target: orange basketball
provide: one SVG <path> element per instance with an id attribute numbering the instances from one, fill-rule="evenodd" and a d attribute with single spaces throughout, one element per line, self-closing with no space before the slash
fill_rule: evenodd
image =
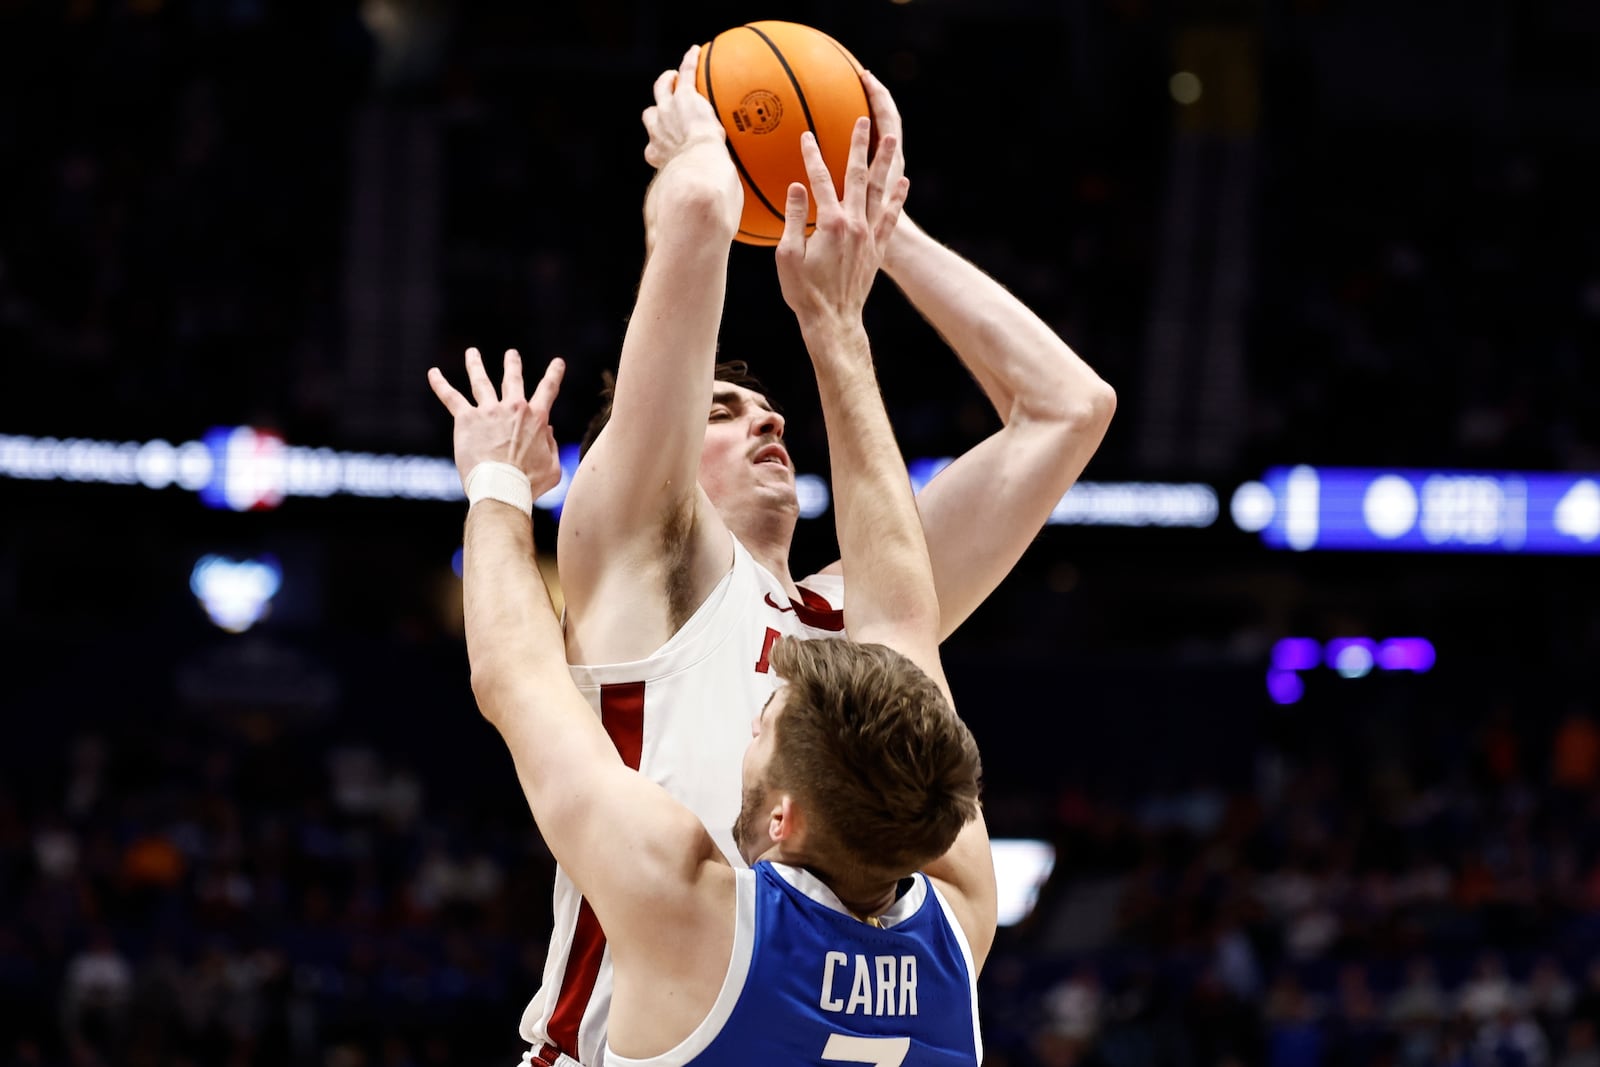
<path id="1" fill-rule="evenodd" d="M 870 114 L 857 60 L 833 38 L 809 26 L 783 21 L 759 21 L 725 30 L 700 49 L 695 88 L 710 101 L 726 132 L 730 150 L 744 184 L 745 199 L 737 241 L 757 245 L 775 246 L 782 234 L 788 184 L 807 179 L 800 147 L 801 134 L 813 131 L 840 196 L 855 119 Z M 815 225 L 815 201 L 808 222 Z"/>

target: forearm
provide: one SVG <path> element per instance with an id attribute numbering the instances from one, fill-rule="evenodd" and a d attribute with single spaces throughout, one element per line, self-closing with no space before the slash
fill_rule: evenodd
<path id="1" fill-rule="evenodd" d="M 926 542 L 902 458 L 880 396 L 865 330 L 858 320 L 850 323 L 803 324 L 802 331 L 813 359 L 826 427 L 831 464 L 837 532 L 843 565 L 850 585 L 849 626 L 858 635 L 881 623 L 889 627 L 936 630 L 939 614 Z"/>
<path id="2" fill-rule="evenodd" d="M 1055 422 L 1103 423 L 1114 400 L 1109 387 L 1043 320 L 999 283 L 957 253 L 936 241 L 903 215 L 890 241 L 883 270 L 953 350 L 977 380 L 1004 423 L 1023 418 Z"/>
<path id="3" fill-rule="evenodd" d="M 561 628 L 535 561 L 530 521 L 519 509 L 488 500 L 469 507 L 464 557 L 465 620 L 473 690 L 483 714 L 501 735 L 511 755 L 529 808 L 548 847 L 604 918 L 616 916 L 613 903 L 633 890 L 617 877 L 614 847 L 621 847 L 636 857 L 648 855 L 648 849 L 628 846 L 630 836 L 644 842 L 677 840 L 697 821 L 667 800 L 658 787 L 626 768 L 599 719 L 573 683 L 565 659 Z"/>
<path id="4" fill-rule="evenodd" d="M 544 737 L 555 746 L 597 751 L 610 750 L 604 734 L 591 714 L 574 712 L 568 693 L 587 711 L 572 684 L 566 662 L 561 627 L 536 562 L 530 518 L 512 506 L 490 500 L 471 505 L 466 522 L 463 566 L 465 627 L 473 691 L 483 714 L 506 738 L 516 752 L 514 738 L 525 735 Z"/>
<path id="5" fill-rule="evenodd" d="M 729 255 L 738 215 L 718 177 L 708 147 L 688 150 L 668 163 L 650 186 L 646 214 L 653 232 L 653 248 L 645 266 L 620 353 L 610 421 L 576 475 L 569 493 L 566 512 L 585 533 L 582 543 L 608 545 L 635 536 L 657 539 L 663 517 L 681 513 L 693 496 L 713 378 L 717 337 L 724 305 Z M 732 171 L 724 149 L 718 144 L 722 166 Z M 562 530 L 563 544 L 570 533 L 564 520 Z"/>

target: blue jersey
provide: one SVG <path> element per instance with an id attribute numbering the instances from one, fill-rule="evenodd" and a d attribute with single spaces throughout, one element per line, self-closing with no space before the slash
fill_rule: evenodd
<path id="1" fill-rule="evenodd" d="M 706 1020 L 671 1052 L 645 1060 L 627 1059 L 607 1050 L 607 1067 L 829 1067 L 833 1064 L 865 1064 L 880 1067 L 975 1067 L 982 1059 L 976 1002 L 976 977 L 969 946 L 945 901 L 925 876 L 915 874 L 911 888 L 881 917 L 882 929 L 854 918 L 823 883 L 802 869 L 764 861 L 737 873 L 738 922 L 729 970 L 717 1000 Z"/>

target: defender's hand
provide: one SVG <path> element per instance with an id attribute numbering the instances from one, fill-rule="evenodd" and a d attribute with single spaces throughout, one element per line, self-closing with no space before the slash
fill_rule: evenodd
<path id="1" fill-rule="evenodd" d="M 560 386 L 565 367 L 562 358 L 551 359 L 531 398 L 525 398 L 521 358 L 515 350 L 507 350 L 500 396 L 485 371 L 479 350 L 469 347 L 464 358 L 475 404 L 450 385 L 438 368 L 429 368 L 428 379 L 433 390 L 454 420 L 454 448 L 456 465 L 463 480 L 478 463 L 492 461 L 512 463 L 528 476 L 535 499 L 560 483 L 561 474 L 558 449 L 549 421 L 550 410 Z"/>
<path id="2" fill-rule="evenodd" d="M 803 328 L 858 321 L 906 198 L 909 182 L 903 175 L 890 179 L 898 153 L 898 138 L 888 133 L 881 139 L 877 157 L 868 165 L 871 120 L 862 116 L 854 126 L 845 175 L 843 200 L 835 195 L 833 182 L 812 133 L 802 135 L 802 152 L 817 208 L 815 230 L 809 238 L 804 235 L 809 203 L 806 185 L 797 182 L 789 185 L 784 232 L 775 251 L 782 293 Z"/>

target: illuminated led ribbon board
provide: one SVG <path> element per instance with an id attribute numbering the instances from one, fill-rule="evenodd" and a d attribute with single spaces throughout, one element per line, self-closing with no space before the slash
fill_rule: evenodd
<path id="1" fill-rule="evenodd" d="M 464 496 L 453 460 L 430 456 L 343 452 L 327 448 L 290 445 L 276 433 L 244 426 L 214 428 L 198 439 L 174 445 L 166 440 L 124 442 L 0 435 L 0 479 L 132 485 L 158 490 L 174 486 L 197 494 L 208 507 L 244 512 L 275 509 L 287 498 L 347 495 L 378 499 L 460 501 Z M 1124 527 L 1205 528 L 1214 524 L 1220 511 L 1217 490 L 1203 483 L 1081 482 L 1056 504 L 1047 524 Z M 817 474 L 797 473 L 794 480 L 800 519 L 823 516 L 832 502 L 829 484 Z M 558 514 L 579 461 L 577 445 L 561 448 L 561 483 L 535 501 L 536 506 Z M 915 491 L 919 491 L 951 462 L 950 458 L 912 460 L 907 469 Z"/>
<path id="2" fill-rule="evenodd" d="M 1600 554 L 1600 474 L 1328 467 L 1300 466 L 1270 468 L 1261 480 L 1240 486 L 1230 504 L 1236 526 L 1258 534 L 1268 547 L 1304 551 L 1324 549 L 1513 554 Z"/>

